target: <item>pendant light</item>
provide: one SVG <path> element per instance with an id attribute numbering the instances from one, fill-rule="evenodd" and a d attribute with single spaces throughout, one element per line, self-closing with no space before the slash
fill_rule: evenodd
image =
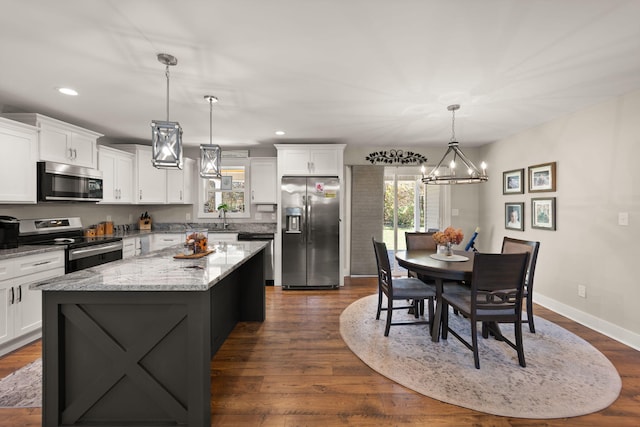
<path id="1" fill-rule="evenodd" d="M 155 120 L 151 122 L 152 132 L 152 163 L 155 168 L 175 168 L 182 169 L 183 164 L 182 141 L 182 129 L 179 122 L 169 122 L 169 67 L 177 65 L 177 58 L 169 54 L 162 53 L 157 55 L 158 61 L 166 65 L 166 69 L 165 73 L 167 82 L 166 86 L 167 102 L 166 110 L 167 112 L 167 117 L 166 121 L 161 121 Z"/>
<path id="2" fill-rule="evenodd" d="M 459 104 L 448 105 L 447 109 L 452 112 L 452 135 L 451 140 L 448 144 L 448 149 L 438 164 L 432 169 L 428 175 L 424 176 L 424 167 L 422 182 L 426 184 L 456 184 L 479 183 L 487 181 L 488 177 L 486 173 L 486 165 L 483 161 L 481 165 L 482 172 L 466 157 L 460 149 L 455 137 L 455 111 L 461 108 Z M 449 165 L 450 170 L 448 175 L 441 175 L 439 168 L 444 164 L 447 157 L 450 153 L 453 153 L 453 157 Z M 456 160 L 458 157 L 465 167 L 466 165 L 466 170 L 458 174 Z"/>
<path id="3" fill-rule="evenodd" d="M 221 178 L 220 168 L 221 170 L 221 146 L 212 144 L 212 126 L 213 104 L 218 102 L 218 98 L 211 95 L 205 95 L 204 99 L 208 101 L 210 106 L 210 143 L 200 145 L 200 176 L 203 178 Z"/>

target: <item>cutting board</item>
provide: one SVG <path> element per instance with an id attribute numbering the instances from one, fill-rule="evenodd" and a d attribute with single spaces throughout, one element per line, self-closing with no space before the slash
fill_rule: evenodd
<path id="1" fill-rule="evenodd" d="M 201 258 L 214 252 L 216 251 L 212 249 L 205 252 L 194 254 L 189 255 L 181 254 L 174 255 L 174 259 L 194 259 Z"/>

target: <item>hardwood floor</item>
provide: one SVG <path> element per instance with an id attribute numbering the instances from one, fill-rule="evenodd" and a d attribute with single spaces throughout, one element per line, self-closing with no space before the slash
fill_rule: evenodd
<path id="1" fill-rule="evenodd" d="M 565 419 L 539 420 L 498 417 L 440 402 L 411 391 L 377 374 L 352 354 L 339 335 L 339 315 L 352 301 L 377 292 L 374 278 L 347 279 L 346 286 L 338 290 L 320 291 L 283 291 L 278 287 L 267 287 L 267 320 L 263 323 L 242 323 L 237 326 L 212 361 L 212 426 L 337 426 L 346 425 L 369 426 L 410 426 L 414 425 L 449 426 L 640 426 L 640 352 L 630 348 L 536 305 L 536 314 L 556 323 L 589 341 L 612 361 L 622 377 L 623 389 L 617 401 L 605 410 L 585 416 Z M 0 426 L 41 426 L 41 409 L 0 409 Z M 0 378 L 40 356 L 42 346 L 37 342 L 0 359 Z"/>

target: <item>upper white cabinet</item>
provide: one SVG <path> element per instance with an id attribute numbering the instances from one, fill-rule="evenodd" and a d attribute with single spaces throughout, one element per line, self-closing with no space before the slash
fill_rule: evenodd
<path id="1" fill-rule="evenodd" d="M 277 204 L 277 158 L 273 157 L 269 158 L 250 158 L 251 190 L 251 204 Z"/>
<path id="2" fill-rule="evenodd" d="M 342 175 L 344 144 L 315 144 L 311 145 L 289 144 L 276 144 L 275 146 L 278 151 L 278 176 L 293 175 L 317 176 L 326 175 L 336 176 Z"/>
<path id="3" fill-rule="evenodd" d="M 125 150 L 133 155 L 133 204 L 193 204 L 193 197 L 191 193 L 193 185 L 193 178 L 195 167 L 195 160 L 188 158 L 183 158 L 183 169 L 158 169 L 152 165 L 152 150 L 151 146 L 128 144 L 116 145 L 120 149 Z"/>
<path id="4" fill-rule="evenodd" d="M 149 146 L 124 144 L 117 147 L 130 152 L 134 155 L 133 182 L 133 204 L 163 204 L 167 203 L 167 169 L 159 169 L 154 167 L 152 163 L 152 148 Z"/>
<path id="5" fill-rule="evenodd" d="M 193 196 L 192 192 L 195 166 L 195 160 L 188 158 L 183 158 L 183 169 L 167 169 L 167 199 L 168 203 L 177 204 L 193 204 Z"/>
<path id="6" fill-rule="evenodd" d="M 110 204 L 129 204 L 133 203 L 133 187 L 134 155 L 123 151 L 117 150 L 104 146 L 98 146 L 98 168 L 103 174 L 103 200 L 99 203 Z"/>
<path id="7" fill-rule="evenodd" d="M 5 154 L 0 160 L 0 203 L 36 203 L 37 189 L 36 172 L 37 150 L 37 128 L 11 120 L 0 118 L 0 152 Z"/>
<path id="8" fill-rule="evenodd" d="M 13 113 L 4 115 L 5 117 L 35 126 L 39 129 L 38 144 L 38 152 L 39 160 L 63 163 L 97 169 L 97 139 L 103 135 L 80 127 L 35 113 Z"/>

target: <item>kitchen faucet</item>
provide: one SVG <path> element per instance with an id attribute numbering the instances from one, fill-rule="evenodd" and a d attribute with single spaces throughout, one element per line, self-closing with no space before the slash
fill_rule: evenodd
<path id="1" fill-rule="evenodd" d="M 226 217 L 227 206 L 228 205 L 224 204 L 217 207 L 219 219 L 221 216 L 222 220 L 223 218 L 222 229 L 225 230 L 230 226 L 227 222 Z"/>

